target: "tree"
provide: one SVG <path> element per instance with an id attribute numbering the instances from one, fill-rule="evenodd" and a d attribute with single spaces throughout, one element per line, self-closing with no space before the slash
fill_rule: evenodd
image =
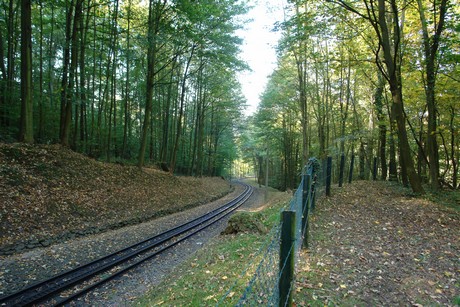
<path id="1" fill-rule="evenodd" d="M 406 129 L 406 116 L 404 111 L 402 85 L 401 70 L 401 34 L 399 9 L 396 0 L 390 0 L 388 8 L 385 0 L 363 0 L 364 7 L 362 11 L 345 1 L 332 1 L 349 11 L 354 13 L 363 18 L 371 25 L 375 32 L 378 42 L 375 52 L 376 64 L 388 82 L 392 96 L 392 106 L 391 110 L 396 122 L 399 145 L 400 167 L 401 165 L 403 181 L 407 177 L 413 191 L 417 193 L 424 193 L 420 178 L 415 170 Z M 388 22 L 388 16 L 392 18 Z"/>
<path id="2" fill-rule="evenodd" d="M 30 143 L 34 143 L 33 130 L 33 112 L 32 89 L 32 47 L 31 32 L 32 34 L 31 25 L 31 0 L 21 0 L 21 114 L 19 136 L 19 141 Z"/>
<path id="3" fill-rule="evenodd" d="M 444 29 L 444 24 L 447 11 L 448 0 L 441 0 L 441 4 L 433 3 L 433 8 L 429 11 L 434 13 L 431 20 L 433 34 L 430 36 L 428 27 L 429 27 L 426 15 L 427 10 L 422 0 L 417 0 L 423 36 L 423 44 L 426 79 L 425 87 L 426 101 L 428 112 L 427 148 L 429 160 L 429 170 L 431 185 L 433 189 L 438 190 L 440 186 L 439 181 L 439 158 L 437 137 L 438 133 L 437 128 L 437 111 L 435 95 L 437 57 L 441 36 Z"/>
<path id="4" fill-rule="evenodd" d="M 62 146 L 70 146 L 69 138 L 72 120 L 72 110 L 75 96 L 74 89 L 77 71 L 78 59 L 79 33 L 82 29 L 80 29 L 80 21 L 82 17 L 82 12 L 83 0 L 76 0 L 75 4 L 75 8 L 73 8 L 73 0 L 71 2 L 69 11 L 67 15 L 66 34 L 65 64 L 68 64 L 64 66 L 62 83 L 63 87 L 61 90 L 61 126 L 60 141 Z M 66 68 L 69 63 L 68 72 Z"/>
<path id="5" fill-rule="evenodd" d="M 291 52 L 295 60 L 297 71 L 297 77 L 298 101 L 301 112 L 302 136 L 302 158 L 303 164 L 307 164 L 309 153 L 309 143 L 308 135 L 309 119 L 308 112 L 307 89 L 308 66 L 307 57 L 307 49 L 310 42 L 308 38 L 312 28 L 310 27 L 311 19 L 310 12 L 307 5 L 307 2 L 293 1 L 294 3 L 295 14 L 293 15 L 291 20 L 287 21 L 283 26 L 287 34 L 282 46 Z"/>
<path id="6" fill-rule="evenodd" d="M 138 159 L 138 166 L 142 167 L 144 163 L 148 132 L 150 128 L 150 121 L 152 110 L 154 83 L 156 64 L 157 41 L 156 37 L 160 30 L 160 23 L 163 17 L 167 3 L 167 1 L 158 1 L 150 0 L 149 5 L 148 30 L 148 41 L 147 64 L 146 92 L 145 101 L 145 112 L 143 125 L 142 127 L 141 142 Z"/>

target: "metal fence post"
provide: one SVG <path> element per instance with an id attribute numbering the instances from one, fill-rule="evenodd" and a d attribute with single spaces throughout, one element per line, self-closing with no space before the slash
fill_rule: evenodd
<path id="1" fill-rule="evenodd" d="M 330 156 L 328 157 L 327 158 L 327 162 L 326 179 L 326 196 L 330 196 L 331 194 L 331 183 L 332 175 L 331 177 L 332 169 L 332 157 Z"/>
<path id="2" fill-rule="evenodd" d="M 311 186 L 311 211 L 313 212 L 315 210 L 316 196 L 316 191 L 317 175 L 315 174 L 313 178 L 313 180 Z"/>
<path id="3" fill-rule="evenodd" d="M 326 185 L 327 171 L 327 158 L 322 160 L 321 176 L 321 180 L 322 184 Z"/>
<path id="4" fill-rule="evenodd" d="M 302 212 L 303 212 L 305 207 L 304 206 L 307 201 L 308 195 L 308 187 L 309 183 L 308 180 L 308 176 L 311 176 L 306 172 L 303 176 L 302 196 Z"/>
<path id="5" fill-rule="evenodd" d="M 304 178 L 303 187 L 303 193 L 302 211 L 302 215 L 301 232 L 303 232 L 303 241 L 302 245 L 304 248 L 308 248 L 308 221 L 309 209 L 309 205 L 311 201 L 310 191 L 311 187 L 311 174 L 307 174 Z"/>
<path id="6" fill-rule="evenodd" d="M 340 160 L 340 164 L 339 177 L 339 181 L 338 186 L 341 187 L 342 187 L 343 183 L 344 172 L 345 160 L 345 155 L 342 153 Z"/>
<path id="7" fill-rule="evenodd" d="M 295 224 L 296 215 L 295 211 L 286 211 L 288 210 L 282 212 L 281 242 L 280 245 L 279 282 L 279 306 L 292 306 L 292 294 L 291 287 L 294 277 L 295 236 Z"/>
<path id="8" fill-rule="evenodd" d="M 374 157 L 373 162 L 373 180 L 376 180 L 377 178 L 377 157 Z"/>
<path id="9" fill-rule="evenodd" d="M 354 162 L 355 156 L 353 153 L 351 157 L 350 167 L 348 181 L 348 183 L 351 183 L 352 181 L 353 176 Z"/>

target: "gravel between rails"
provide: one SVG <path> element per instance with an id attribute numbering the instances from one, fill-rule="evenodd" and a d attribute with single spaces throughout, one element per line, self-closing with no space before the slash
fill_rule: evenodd
<path id="1" fill-rule="evenodd" d="M 213 202 L 188 210 L 153 220 L 148 222 L 69 241 L 44 248 L 40 248 L 20 254 L 0 257 L 0 297 L 19 290 L 33 283 L 43 280 L 91 261 L 157 234 L 221 206 L 243 191 L 242 185 L 235 185 L 235 190 L 226 196 Z M 157 257 L 128 272 L 121 277 L 113 280 L 76 301 L 73 306 L 125 306 L 152 287 L 162 281 L 175 267 L 191 257 L 193 253 L 203 246 L 212 238 L 218 235 L 226 226 L 228 218 L 218 223 L 177 245 L 164 254 Z M 240 209 L 254 209 L 263 205 L 263 192 L 256 187 L 253 194 Z"/>

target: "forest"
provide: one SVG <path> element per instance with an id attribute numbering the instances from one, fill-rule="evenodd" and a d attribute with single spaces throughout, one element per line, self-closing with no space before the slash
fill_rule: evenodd
<path id="1" fill-rule="evenodd" d="M 242 42 L 234 33 L 241 22 L 237 18 L 246 11 L 245 5 L 230 1 L 162 1 L 118 0 L 111 1 L 89 0 L 29 1 L 2 0 L 0 16 L 0 56 L 1 60 L 0 103 L 0 142 L 19 141 L 29 143 L 57 143 L 92 157 L 110 162 L 123 161 L 135 161 L 140 167 L 146 163 L 158 165 L 169 172 L 200 176 L 205 175 L 221 175 L 235 157 L 234 127 L 244 105 L 240 87 L 236 79 L 236 72 L 247 67 L 238 57 L 238 45 Z"/>
<path id="2" fill-rule="evenodd" d="M 359 179 L 369 179 L 373 161 L 377 158 L 379 179 L 400 181 L 417 193 L 424 193 L 426 189 L 437 191 L 442 188 L 459 189 L 458 176 L 460 116 L 460 18 L 460 6 L 458 1 L 390 0 L 371 0 L 353 1 L 329 0 L 325 1 L 289 1 L 289 14 L 285 21 L 276 25 L 275 29 L 283 32 L 278 47 L 278 65 L 269 80 L 257 112 L 247 123 L 251 127 L 244 136 L 243 147 L 246 153 L 258 148 L 259 155 L 245 156 L 246 161 L 263 161 L 268 155 L 273 184 L 283 189 L 296 187 L 301 168 L 312 156 L 322 159 L 331 155 L 336 162 L 342 153 L 349 162 L 352 155 L 356 156 L 356 172 Z"/>
<path id="3" fill-rule="evenodd" d="M 238 57 L 242 41 L 235 33 L 250 21 L 246 15 L 254 1 L 212 0 L 56 0 L 0 0 L 0 142 L 57 143 L 94 158 L 111 162 L 133 161 L 140 167 L 146 164 L 155 165 L 168 172 L 197 176 L 227 176 L 239 165 L 250 165 L 262 179 L 265 165 L 270 169 L 270 185 L 284 190 L 296 188 L 302 168 L 310 157 L 324 158 L 356 155 L 359 179 L 369 179 L 372 161 L 377 158 L 380 179 L 400 181 L 417 193 L 424 193 L 425 189 L 459 188 L 460 128 L 460 6 L 457 0 L 394 0 L 328 1 L 288 0 L 285 4 L 285 21 L 273 24 L 273 30 L 283 33 L 278 45 L 278 65 L 269 78 L 256 113 L 248 117 L 243 116 L 245 101 L 236 75 L 249 67 Z"/>

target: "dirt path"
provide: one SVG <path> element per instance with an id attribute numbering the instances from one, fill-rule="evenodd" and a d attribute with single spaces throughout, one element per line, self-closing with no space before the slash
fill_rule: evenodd
<path id="1" fill-rule="evenodd" d="M 311 243 L 309 252 L 301 256 L 295 298 L 298 306 L 310 305 L 371 306 L 460 306 L 460 213 L 428 201 L 407 196 L 407 191 L 383 182 L 366 182 L 355 182 L 341 189 L 335 189 L 331 198 L 321 199 L 311 222 Z"/>

